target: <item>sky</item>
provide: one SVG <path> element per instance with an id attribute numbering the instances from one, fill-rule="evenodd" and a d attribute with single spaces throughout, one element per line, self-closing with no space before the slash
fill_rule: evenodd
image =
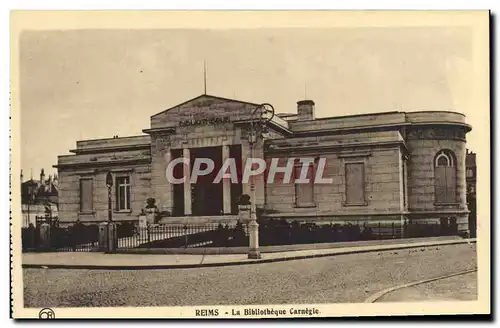
<path id="1" fill-rule="evenodd" d="M 365 28 L 309 28 L 205 30 L 198 29 L 124 30 L 90 30 L 24 31 L 20 37 L 21 162 L 25 180 L 32 174 L 36 180 L 42 167 L 47 175 L 56 173 L 57 155 L 66 155 L 75 148 L 77 140 L 140 135 L 150 124 L 150 116 L 202 94 L 204 89 L 203 62 L 207 64 L 207 94 L 257 103 L 270 102 L 278 113 L 296 113 L 296 101 L 310 98 L 316 102 L 316 118 L 387 111 L 452 110 L 464 113 L 474 130 L 468 134 L 468 149 L 480 148 L 480 141 L 473 132 L 485 119 L 475 112 L 472 100 L 475 94 L 473 75 L 473 43 L 471 31 L 465 27 L 379 27 Z"/>

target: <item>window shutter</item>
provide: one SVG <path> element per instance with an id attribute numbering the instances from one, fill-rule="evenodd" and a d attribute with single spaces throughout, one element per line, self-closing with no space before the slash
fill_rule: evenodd
<path id="1" fill-rule="evenodd" d="M 443 167 L 439 166 L 435 168 L 435 198 L 436 202 L 442 202 L 440 203 L 446 202 L 447 198 L 447 186 L 446 171 L 447 167 Z"/>
<path id="2" fill-rule="evenodd" d="M 445 168 L 446 176 L 446 201 L 450 203 L 455 203 L 456 201 L 456 172 L 455 167 L 447 167 Z"/>
<path id="3" fill-rule="evenodd" d="M 80 211 L 83 212 L 91 212 L 93 209 L 93 180 L 91 179 L 81 179 L 80 182 Z"/>
<path id="4" fill-rule="evenodd" d="M 307 174 L 306 176 L 309 181 L 308 183 L 295 183 L 296 200 L 296 204 L 298 207 L 303 206 L 310 206 L 314 205 L 314 167 L 311 163 L 308 168 Z M 294 168 L 294 181 L 300 178 L 301 171 L 303 166 L 297 165 Z"/>
<path id="5" fill-rule="evenodd" d="M 364 163 L 345 163 L 345 181 L 346 185 L 345 196 L 347 204 L 362 204 L 366 202 L 365 195 L 365 182 Z"/>

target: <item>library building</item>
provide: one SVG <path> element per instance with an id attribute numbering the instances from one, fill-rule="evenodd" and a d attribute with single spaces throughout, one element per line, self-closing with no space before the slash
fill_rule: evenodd
<path id="1" fill-rule="evenodd" d="M 256 139 L 254 113 L 261 104 L 229 99 L 204 94 L 151 116 L 149 127 L 144 127 L 141 135 L 77 141 L 71 155 L 58 156 L 57 168 L 59 180 L 59 220 L 61 225 L 77 222 L 93 224 L 108 220 L 108 190 L 106 176 L 110 171 L 113 177 L 112 196 L 113 221 L 136 221 L 150 199 L 154 199 L 163 223 L 236 221 L 238 217 L 238 202 L 242 194 L 253 195 L 252 201 L 262 216 L 291 221 L 322 223 L 356 223 L 394 222 L 401 225 L 404 221 L 443 222 L 456 226 L 459 232 L 469 232 L 466 193 L 466 135 L 471 129 L 462 113 L 447 111 L 399 111 L 319 118 L 315 118 L 315 103 L 311 100 L 300 100 L 295 109 L 277 109 L 276 114 L 262 123 Z M 322 177 L 329 183 L 316 183 L 316 179 L 309 179 L 309 183 L 297 183 L 277 178 L 272 182 L 265 179 L 265 174 L 256 175 L 251 186 L 240 179 L 222 179 L 214 184 L 217 169 L 228 159 L 233 159 L 240 177 L 247 158 L 276 159 L 284 166 L 291 158 L 315 158 L 312 163 L 294 164 L 293 175 L 303 169 L 298 165 L 308 165 L 311 173 L 319 169 L 318 164 L 323 162 Z M 190 171 L 198 158 L 210 159 L 216 168 L 212 173 L 200 176 L 195 183 L 189 179 Z M 181 157 L 185 163 L 174 167 L 174 176 L 187 177 L 183 183 L 172 183 L 165 174 L 170 162 Z"/>

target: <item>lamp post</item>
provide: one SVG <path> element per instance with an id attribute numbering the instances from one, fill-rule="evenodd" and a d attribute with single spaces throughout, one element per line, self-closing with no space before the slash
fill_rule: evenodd
<path id="1" fill-rule="evenodd" d="M 252 161 L 255 157 L 255 145 L 260 137 L 261 138 L 266 128 L 266 124 L 273 119 L 275 111 L 273 106 L 267 103 L 264 103 L 259 106 L 252 112 L 250 124 L 250 132 L 249 141 Z M 251 195 L 250 214 L 250 218 L 248 226 L 249 232 L 249 249 L 248 258 L 252 259 L 256 259 L 260 258 L 259 245 L 258 226 L 256 212 L 256 201 L 255 176 L 251 176 L 250 187 Z"/>
<path id="2" fill-rule="evenodd" d="M 108 172 L 106 176 L 106 185 L 108 189 L 108 223 L 111 223 L 112 221 L 112 196 L 111 189 L 113 185 L 113 177 L 111 173 L 112 172 Z"/>
<path id="3" fill-rule="evenodd" d="M 106 176 L 106 185 L 108 188 L 108 211 L 107 234 L 107 248 L 108 252 L 114 252 L 118 246 L 117 231 L 116 226 L 113 222 L 112 217 L 112 196 L 111 189 L 113 185 L 113 177 L 111 173 L 112 172 L 108 172 Z"/>

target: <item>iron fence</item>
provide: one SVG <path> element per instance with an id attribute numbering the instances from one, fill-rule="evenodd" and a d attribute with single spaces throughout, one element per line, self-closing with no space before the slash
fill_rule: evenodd
<path id="1" fill-rule="evenodd" d="M 341 224 L 323 224 L 307 223 L 295 221 L 291 222 L 285 220 L 259 219 L 259 245 L 264 246 L 321 243 L 327 243 L 383 239 L 430 237 L 458 234 L 456 224 L 449 224 L 415 221 L 407 221 L 403 224 L 396 222 L 380 222 L 372 224 L 354 222 Z M 149 224 L 145 226 L 139 226 L 136 220 L 132 222 L 117 222 L 118 249 L 143 248 L 180 248 L 203 247 L 235 247 L 248 246 L 248 240 L 247 227 L 239 221 L 234 223 L 172 224 Z M 59 227 L 57 218 L 37 218 L 36 226 L 31 225 L 22 229 L 22 243 L 23 251 L 41 250 L 46 251 L 98 251 L 99 226 L 95 224 L 91 225 L 85 225 L 78 222 L 69 227 Z M 42 223 L 50 223 L 50 246 L 40 249 L 40 227 Z"/>
<path id="2" fill-rule="evenodd" d="M 457 234 L 456 228 L 444 227 L 439 223 L 418 223 L 408 222 L 404 224 L 393 222 L 379 222 L 371 225 L 356 223 L 334 224 L 326 224 L 302 223 L 297 221 L 291 222 L 284 220 L 260 220 L 259 229 L 259 245 L 264 246 L 339 242 L 404 238 L 429 237 Z M 248 246 L 247 227 L 238 221 L 236 224 L 223 223 L 193 224 L 153 224 L 142 227 L 128 223 L 124 223 L 118 227 L 118 248 L 179 248 L 202 247 L 229 247 Z"/>
<path id="3" fill-rule="evenodd" d="M 259 241 L 262 246 L 299 244 L 322 243 L 329 243 L 381 239 L 388 239 L 401 238 L 404 234 L 402 226 L 395 223 L 378 223 L 370 226 L 356 223 L 334 224 L 326 224 L 302 223 L 297 221 L 289 222 L 285 220 L 265 220 L 259 224 Z"/>
<path id="4" fill-rule="evenodd" d="M 241 246 L 246 242 L 247 238 L 242 224 L 238 222 L 236 223 L 229 223 L 185 224 L 151 224 L 146 226 L 142 226 L 127 224 L 119 224 L 117 229 L 118 231 L 118 248 L 159 248 L 220 247 Z"/>
<path id="5" fill-rule="evenodd" d="M 67 227 L 60 227 L 58 217 L 36 217 L 36 226 L 31 224 L 27 227 L 22 229 L 22 248 L 24 252 L 33 251 L 97 251 L 98 247 L 99 229 L 97 224 L 87 225 L 77 222 L 71 226 Z M 42 245 L 40 228 L 43 223 L 47 223 L 50 227 L 50 232 L 48 235 L 48 243 Z"/>
<path id="6" fill-rule="evenodd" d="M 302 223 L 296 221 L 290 222 L 283 220 L 261 220 L 259 227 L 259 242 L 261 246 L 274 245 L 307 244 L 312 243 L 326 243 L 369 240 L 379 240 L 403 238 L 432 237 L 450 235 L 456 235 L 458 232 L 456 226 L 444 225 L 440 223 L 419 221 L 413 222 L 406 221 L 404 224 L 397 222 L 380 222 L 368 224 L 355 222 L 351 223 L 337 224 L 332 223 L 328 224 Z"/>

